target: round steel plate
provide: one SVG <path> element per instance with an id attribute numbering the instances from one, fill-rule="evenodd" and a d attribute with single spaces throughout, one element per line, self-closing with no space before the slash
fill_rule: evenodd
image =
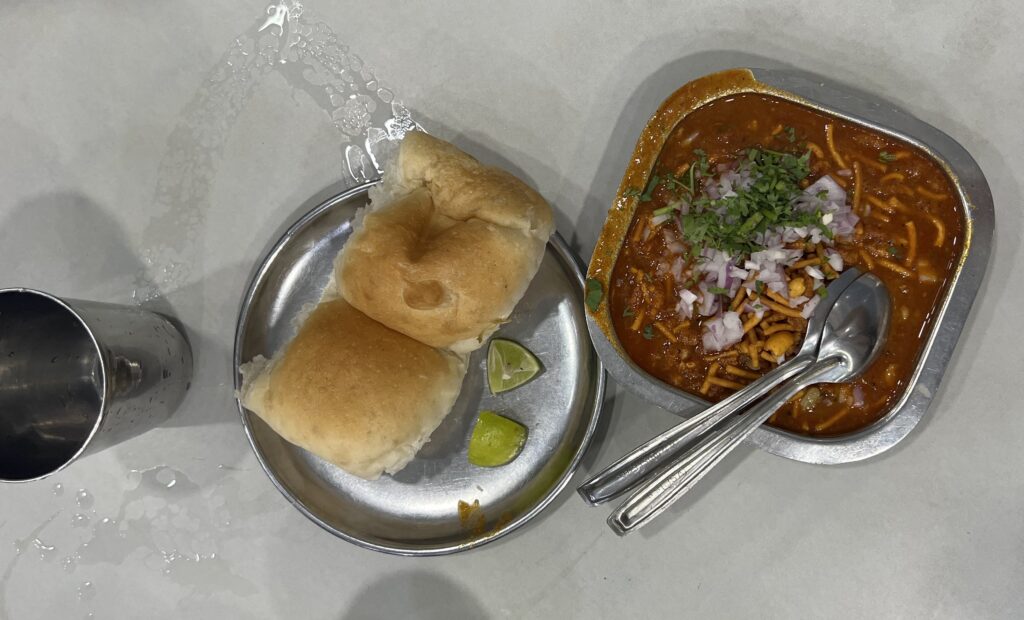
<path id="1" fill-rule="evenodd" d="M 462 391 L 454 407 L 414 460 L 402 472 L 373 481 L 362 480 L 283 440 L 256 416 L 238 404 L 246 434 L 264 470 L 281 492 L 310 519 L 341 538 L 370 549 L 403 555 L 442 555 L 476 547 L 517 529 L 542 511 L 567 484 L 593 434 L 604 392 L 604 371 L 591 346 L 584 319 L 582 266 L 557 233 L 548 245 L 540 270 L 507 324 L 494 335 L 521 342 L 537 355 L 543 366 L 542 374 L 523 387 L 494 397 L 485 386 L 485 347 L 472 354 Z M 366 204 L 368 184 L 329 197 L 293 223 L 259 263 L 242 303 L 237 329 L 234 356 L 236 389 L 241 385 L 239 365 L 261 354 L 269 358 L 292 338 L 302 307 L 317 301 L 328 282 L 333 261 L 350 234 L 353 215 Z M 496 468 L 478 468 L 467 463 L 468 442 L 478 412 L 489 408 L 523 423 L 529 436 L 521 454 L 511 464 Z"/>

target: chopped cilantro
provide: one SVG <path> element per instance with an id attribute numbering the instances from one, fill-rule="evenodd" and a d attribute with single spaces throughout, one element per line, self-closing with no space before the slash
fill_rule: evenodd
<path id="1" fill-rule="evenodd" d="M 899 257 L 900 251 L 897 247 L 893 245 L 889 245 L 887 248 L 887 253 L 892 257 Z"/>
<path id="2" fill-rule="evenodd" d="M 694 149 L 693 153 L 697 158 L 696 163 L 691 168 L 696 167 L 701 176 L 705 177 L 708 176 L 710 164 L 707 154 L 703 149 Z"/>
<path id="3" fill-rule="evenodd" d="M 758 294 L 763 294 L 766 286 L 764 282 L 760 280 L 756 280 L 755 283 L 755 287 Z"/>
<path id="4" fill-rule="evenodd" d="M 784 130 L 790 143 L 796 143 L 796 133 L 795 129 L 791 126 L 785 126 Z"/>
<path id="5" fill-rule="evenodd" d="M 653 338 L 653 327 L 650 325 L 646 325 L 643 330 L 642 335 L 645 339 L 650 340 Z"/>
<path id="6" fill-rule="evenodd" d="M 653 174 L 645 190 L 640 196 L 640 201 L 647 202 L 651 200 L 654 191 L 659 184 L 661 179 L 658 174 Z"/>
<path id="7" fill-rule="evenodd" d="M 879 159 L 881 162 L 888 163 L 896 160 L 896 157 L 886 151 L 881 151 L 879 154 Z"/>
<path id="8" fill-rule="evenodd" d="M 662 207 L 654 210 L 653 213 L 654 216 L 658 216 L 665 215 L 671 213 L 677 209 L 674 205 L 667 205 L 669 206 Z"/>
<path id="9" fill-rule="evenodd" d="M 603 288 L 601 282 L 593 278 L 588 278 L 585 282 L 585 304 L 591 311 L 596 312 L 603 299 Z"/>
<path id="10" fill-rule="evenodd" d="M 811 213 L 795 209 L 793 200 L 803 191 L 800 184 L 809 174 L 810 151 L 800 155 L 757 148 L 746 150 L 738 165 L 747 170 L 754 181 L 749 187 L 736 190 L 731 196 L 711 200 L 706 194 L 697 195 L 695 180 L 691 177 L 678 184 L 687 190 L 693 189 L 690 211 L 680 216 L 683 236 L 691 248 L 709 247 L 733 254 L 749 253 L 758 249 L 753 242 L 754 235 L 778 227 L 793 227 L 816 226 L 827 236 L 831 231 L 821 222 L 822 213 Z M 689 172 L 700 165 L 699 161 L 697 166 L 691 166 Z"/>
<path id="11" fill-rule="evenodd" d="M 823 287 L 819 287 L 816 291 L 817 295 L 822 298 L 826 298 L 828 294 L 827 288 Z"/>
<path id="12" fill-rule="evenodd" d="M 642 191 L 637 188 L 633 187 L 629 187 L 624 191 L 623 195 L 627 197 L 638 197 L 642 195 Z"/>
<path id="13" fill-rule="evenodd" d="M 624 317 L 633 317 L 635 314 L 633 310 L 629 307 L 627 307 L 623 310 L 622 315 Z"/>
<path id="14" fill-rule="evenodd" d="M 716 286 L 709 286 L 708 291 L 713 294 L 724 295 L 729 293 L 728 289 Z"/>

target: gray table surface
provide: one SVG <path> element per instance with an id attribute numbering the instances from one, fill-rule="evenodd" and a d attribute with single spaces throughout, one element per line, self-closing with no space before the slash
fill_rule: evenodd
<path id="1" fill-rule="evenodd" d="M 342 163 L 337 132 L 316 102 L 273 72 L 243 94 L 229 119 L 215 107 L 196 111 L 209 77 L 234 39 L 267 14 L 265 2 L 33 2 L 8 0 L 0 28 L 0 284 L 38 287 L 57 294 L 129 303 L 146 299 L 138 287 L 156 283 L 156 300 L 188 324 L 197 349 L 197 381 L 182 410 L 162 428 L 90 458 L 41 483 L 0 487 L 0 618 L 151 618 L 790 617 L 1022 617 L 1024 607 L 1024 455 L 1021 217 L 1024 11 L 1014 2 L 900 1 L 755 3 L 737 1 L 637 2 L 633 8 L 564 2 L 307 3 L 306 10 L 327 24 L 393 88 L 426 126 L 491 163 L 505 164 L 532 182 L 557 207 L 559 229 L 587 257 L 636 136 L 656 103 L 680 84 L 715 69 L 739 65 L 791 66 L 814 71 L 877 93 L 951 134 L 976 157 L 992 185 L 998 221 L 989 273 L 934 408 L 908 440 L 882 457 L 848 467 L 813 467 L 742 448 L 695 495 L 638 535 L 619 540 L 604 525 L 605 510 L 588 508 L 569 492 L 524 531 L 475 552 L 446 558 L 404 559 L 367 552 L 333 538 L 297 513 L 263 476 L 243 436 L 231 395 L 230 345 L 237 308 L 249 269 L 273 233 L 309 195 L 339 179 Z M 673 416 L 610 389 L 601 428 L 583 469 L 593 471 L 672 422 Z"/>

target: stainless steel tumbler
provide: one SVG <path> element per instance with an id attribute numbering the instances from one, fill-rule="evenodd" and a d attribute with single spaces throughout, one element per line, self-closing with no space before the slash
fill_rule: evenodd
<path id="1" fill-rule="evenodd" d="M 43 292 L 22 288 L 0 289 L 0 482 L 20 482 L 40 479 L 60 470 L 78 458 L 123 441 L 159 424 L 179 406 L 191 384 L 192 352 L 182 333 L 165 317 L 139 308 L 88 301 L 63 300 Z"/>

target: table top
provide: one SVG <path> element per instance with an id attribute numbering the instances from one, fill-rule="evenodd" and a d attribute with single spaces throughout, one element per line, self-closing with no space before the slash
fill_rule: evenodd
<path id="1" fill-rule="evenodd" d="M 44 482 L 0 487 L 0 618 L 75 617 L 315 618 L 626 617 L 688 614 L 715 617 L 1019 617 L 1024 611 L 1024 416 L 1020 415 L 1024 339 L 1017 318 L 1023 303 L 1020 209 L 1024 133 L 1020 128 L 1024 13 L 1013 2 L 792 2 L 779 9 L 742 1 L 645 2 L 635 10 L 558 1 L 494 5 L 468 2 L 350 4 L 308 1 L 302 19 L 334 34 L 430 131 L 525 177 L 556 206 L 558 229 L 587 258 L 637 135 L 656 105 L 677 86 L 711 71 L 734 66 L 797 67 L 873 92 L 950 134 L 971 152 L 989 178 L 996 205 L 997 226 L 989 271 L 936 401 L 921 425 L 898 448 L 868 462 L 836 467 L 809 466 L 742 447 L 688 499 L 636 535 L 620 540 L 603 523 L 608 509 L 588 508 L 569 490 L 527 528 L 477 551 L 449 557 L 406 559 L 361 550 L 319 529 L 288 504 L 261 471 L 243 434 L 232 394 L 231 346 L 238 305 L 254 262 L 273 235 L 311 195 L 344 177 L 342 137 L 307 76 L 268 64 L 227 89 L 214 87 L 233 61 L 232 47 L 275 13 L 262 2 L 6 3 L 0 26 L 0 284 L 32 286 L 63 296 L 147 305 L 174 314 L 187 325 L 196 353 L 196 380 L 182 409 L 159 429 L 85 459 Z M 583 472 L 596 470 L 678 419 L 612 387 Z"/>

